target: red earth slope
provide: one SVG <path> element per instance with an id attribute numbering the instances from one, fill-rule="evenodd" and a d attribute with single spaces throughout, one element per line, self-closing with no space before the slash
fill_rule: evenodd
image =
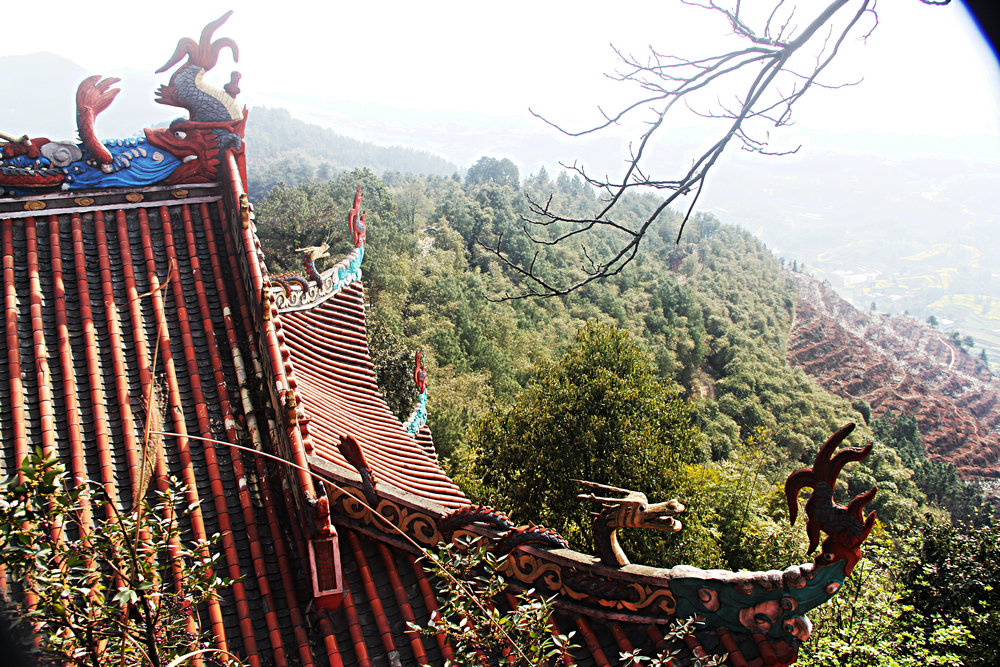
<path id="1" fill-rule="evenodd" d="M 799 288 L 799 299 L 786 353 L 792 365 L 800 367 L 832 393 L 852 399 L 863 399 L 871 405 L 873 418 L 892 410 L 915 416 L 930 457 L 954 463 L 965 480 L 1000 479 L 1000 381 L 993 376 L 979 359 L 969 354 L 936 329 L 907 317 L 862 312 L 837 295 L 830 286 L 803 274 L 791 273 Z"/>

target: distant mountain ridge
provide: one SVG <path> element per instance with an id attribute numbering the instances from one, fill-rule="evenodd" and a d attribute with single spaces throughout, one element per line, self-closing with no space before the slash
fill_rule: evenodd
<path id="1" fill-rule="evenodd" d="M 170 120 L 183 113 L 178 109 L 154 103 L 154 90 L 162 81 L 154 73 L 125 68 L 102 72 L 90 71 L 64 57 L 46 51 L 29 54 L 0 57 L 0 130 L 13 135 L 45 136 L 54 139 L 71 139 L 76 137 L 75 94 L 78 86 L 87 76 L 98 75 L 123 79 L 117 86 L 121 91 L 112 105 L 97 118 L 96 127 L 99 138 L 106 139 L 138 136 L 144 129 Z"/>
<path id="2" fill-rule="evenodd" d="M 1000 379 L 990 373 L 981 359 L 974 357 L 935 328 L 908 317 L 862 312 L 837 295 L 831 286 L 802 273 L 790 272 L 800 292 L 786 353 L 791 364 L 801 368 L 829 392 L 852 400 L 863 399 L 871 405 L 873 417 L 891 411 L 911 415 L 916 419 L 930 458 L 952 462 L 967 481 L 1000 480 Z"/>
<path id="3" fill-rule="evenodd" d="M 250 190 L 253 197 L 260 197 L 276 182 L 281 181 L 290 186 L 309 181 L 329 179 L 333 173 L 366 166 L 379 175 L 389 171 L 437 176 L 449 176 L 459 171 L 458 165 L 427 151 L 399 146 L 387 147 L 341 135 L 329 129 L 293 118 L 287 110 L 278 108 L 254 107 L 248 112 L 247 133 L 247 159 L 251 176 Z"/>

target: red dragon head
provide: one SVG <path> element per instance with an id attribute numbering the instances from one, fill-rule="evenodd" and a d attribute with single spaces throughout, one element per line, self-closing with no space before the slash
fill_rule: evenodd
<path id="1" fill-rule="evenodd" d="M 242 152 L 242 141 L 246 120 L 245 116 L 240 120 L 225 122 L 210 123 L 187 121 L 176 121 L 166 128 L 144 129 L 147 140 L 152 145 L 170 153 L 183 162 L 165 181 L 170 184 L 215 182 L 218 178 L 222 160 L 227 151 Z"/>

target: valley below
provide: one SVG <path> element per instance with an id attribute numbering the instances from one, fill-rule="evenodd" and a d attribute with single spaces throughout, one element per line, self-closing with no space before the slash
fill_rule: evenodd
<path id="1" fill-rule="evenodd" d="M 1000 382 L 981 360 L 936 328 L 909 317 L 859 310 L 837 294 L 830 285 L 802 273 L 788 272 L 798 286 L 799 298 L 786 352 L 791 364 L 804 370 L 828 391 L 853 401 L 867 401 L 875 418 L 891 411 L 915 417 L 930 458 L 953 463 L 966 481 L 977 481 L 994 494 L 1000 478 Z"/>

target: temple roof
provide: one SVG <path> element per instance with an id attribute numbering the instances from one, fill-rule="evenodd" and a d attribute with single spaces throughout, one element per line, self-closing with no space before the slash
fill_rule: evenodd
<path id="1" fill-rule="evenodd" d="M 576 665 L 616 664 L 619 653 L 641 647 L 647 656 L 666 645 L 664 635 L 675 620 L 696 617 L 705 625 L 680 643 L 675 663 L 688 664 L 701 654 L 727 653 L 731 665 L 789 664 L 809 629 L 801 614 L 832 596 L 856 561 L 873 517 L 862 515 L 863 501 L 844 509 L 819 494 L 834 483 L 843 463 L 863 454 L 833 453 L 843 436 L 825 447 L 816 466 L 792 475 L 790 487 L 817 489 L 808 507 L 810 538 L 829 533 L 817 561 L 778 572 L 734 573 L 681 567 L 663 570 L 616 562 L 610 540 L 599 558 L 569 550 L 560 536 L 540 526 L 515 526 L 500 511 L 474 506 L 439 466 L 425 415 L 433 406 L 419 361 L 414 375 L 421 398 L 413 417 L 403 423 L 390 412 L 376 385 L 367 342 L 362 267 L 365 240 L 360 191 L 349 217 L 356 248 L 326 271 L 286 277 L 269 274 L 256 237 L 243 157 L 244 114 L 235 103 L 237 75 L 222 89 L 208 87 L 201 75 L 213 65 L 211 34 L 225 17 L 208 26 L 198 47 L 158 93 L 163 102 L 188 109 L 192 119 L 147 132 L 144 140 L 100 142 L 93 133 L 93 118 L 114 99 L 113 80 L 90 77 L 78 91 L 81 142 L 76 146 L 24 137 L 4 144 L 0 174 L 0 240 L 6 352 L 0 360 L 0 472 L 10 476 L 34 447 L 57 455 L 77 482 L 98 480 L 123 508 L 129 507 L 138 472 L 146 399 L 155 384 L 164 405 L 164 447 L 155 469 L 159 488 L 173 475 L 186 483 L 189 502 L 201 502 L 184 529 L 189 539 L 222 533 L 220 569 L 237 582 L 198 612 L 218 647 L 234 651 L 253 665 L 380 665 L 441 664 L 451 651 L 442 637 L 422 637 L 406 629 L 409 621 L 426 622 L 437 603 L 420 550 L 469 534 L 487 540 L 501 556 L 510 592 L 533 588 L 556 598 L 555 628 L 577 632 Z M 624 498 L 605 498 L 604 528 L 646 528 L 643 517 L 661 511 L 632 491 Z"/>
<path id="2" fill-rule="evenodd" d="M 455 508 L 469 503 L 464 494 L 442 471 L 435 458 L 414 434 L 409 433 L 391 412 L 376 385 L 366 336 L 363 288 L 360 283 L 354 283 L 338 291 L 335 296 L 311 309 L 287 312 L 280 315 L 281 331 L 293 365 L 297 391 L 306 406 L 309 419 L 308 430 L 314 456 L 349 469 L 350 465 L 339 449 L 339 436 L 350 434 L 357 440 L 379 483 L 390 485 L 447 508 Z M 429 438 L 429 431 L 423 429 L 424 437 Z"/>

